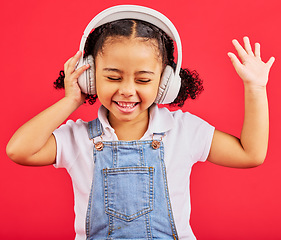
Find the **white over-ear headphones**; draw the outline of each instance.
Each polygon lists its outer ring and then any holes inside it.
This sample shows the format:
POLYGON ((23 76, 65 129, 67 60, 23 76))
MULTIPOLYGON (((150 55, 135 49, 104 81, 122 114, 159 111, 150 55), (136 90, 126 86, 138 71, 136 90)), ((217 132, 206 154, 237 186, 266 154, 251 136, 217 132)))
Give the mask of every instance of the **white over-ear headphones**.
MULTIPOLYGON (((181 79, 179 75, 182 61, 182 49, 180 37, 175 27, 169 19, 158 11, 143 6, 131 5, 119 5, 104 10, 94 17, 88 25, 85 30, 81 40, 79 49, 83 54, 86 41, 88 36, 92 30, 106 23, 122 19, 136 19, 151 23, 162 30, 177 43, 177 62, 175 70, 169 65, 166 66, 162 74, 157 97, 156 98, 155 103, 166 104, 173 102, 178 95, 181 84, 181 79)), ((77 65, 77 68, 89 63, 91 67, 82 73, 78 79, 78 83, 82 91, 87 94, 96 94, 95 84, 94 61, 93 57, 91 55, 85 58, 81 57, 77 65)))

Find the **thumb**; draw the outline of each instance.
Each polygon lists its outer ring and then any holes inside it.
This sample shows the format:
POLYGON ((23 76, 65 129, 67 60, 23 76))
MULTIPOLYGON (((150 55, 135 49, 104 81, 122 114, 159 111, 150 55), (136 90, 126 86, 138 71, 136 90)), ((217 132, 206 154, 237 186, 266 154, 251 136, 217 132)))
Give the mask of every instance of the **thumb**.
POLYGON ((275 58, 273 57, 271 57, 266 64, 267 66, 268 64, 269 70, 273 64, 275 60, 275 58))

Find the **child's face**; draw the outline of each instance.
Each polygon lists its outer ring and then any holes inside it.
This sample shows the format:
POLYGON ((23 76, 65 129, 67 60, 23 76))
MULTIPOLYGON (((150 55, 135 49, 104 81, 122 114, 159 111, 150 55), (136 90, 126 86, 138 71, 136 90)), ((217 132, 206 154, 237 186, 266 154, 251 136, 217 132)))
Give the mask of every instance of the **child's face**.
POLYGON ((108 39, 103 47, 103 50, 97 56, 95 60, 96 72, 96 84, 97 94, 100 101, 109 111, 109 120, 113 126, 113 121, 121 122, 119 121, 134 121, 147 120, 148 116, 148 109, 153 103, 157 95, 161 75, 163 67, 161 58, 157 46, 157 42, 153 40, 144 41, 136 38, 132 39, 128 39, 124 37, 120 37, 118 38, 108 39))

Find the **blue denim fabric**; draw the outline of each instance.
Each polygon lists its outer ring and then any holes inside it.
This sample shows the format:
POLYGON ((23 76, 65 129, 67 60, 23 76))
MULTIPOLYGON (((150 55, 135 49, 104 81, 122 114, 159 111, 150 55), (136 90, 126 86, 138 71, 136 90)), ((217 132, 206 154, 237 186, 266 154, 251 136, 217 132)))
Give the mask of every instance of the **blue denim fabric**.
MULTIPOLYGON (((164 149, 162 141, 158 149, 153 149, 151 145, 152 141, 103 141, 103 148, 100 152, 94 148, 93 152, 94 160, 94 169, 92 185, 89 200, 86 221, 86 231, 87 239, 152 239, 156 238, 161 239, 178 239, 171 208, 168 189, 167 185, 166 170, 164 162, 164 149)), ((91 139, 101 135, 102 131, 101 125, 98 119, 89 123, 89 135, 91 139)))

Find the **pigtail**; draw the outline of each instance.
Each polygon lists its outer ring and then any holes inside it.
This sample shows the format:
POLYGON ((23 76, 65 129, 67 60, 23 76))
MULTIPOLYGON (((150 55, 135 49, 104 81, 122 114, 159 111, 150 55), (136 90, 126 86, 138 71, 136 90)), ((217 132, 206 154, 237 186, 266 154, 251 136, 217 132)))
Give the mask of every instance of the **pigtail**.
POLYGON ((54 84, 55 89, 63 89, 64 87, 64 81, 65 75, 63 70, 62 69, 59 73, 59 76, 53 84, 54 84))
POLYGON ((181 67, 180 73, 181 81, 181 85, 179 93, 175 100, 169 105, 174 106, 182 107, 185 101, 189 98, 194 99, 204 90, 203 85, 203 81, 199 78, 199 74, 195 70, 191 71, 188 69, 182 69, 181 67))

